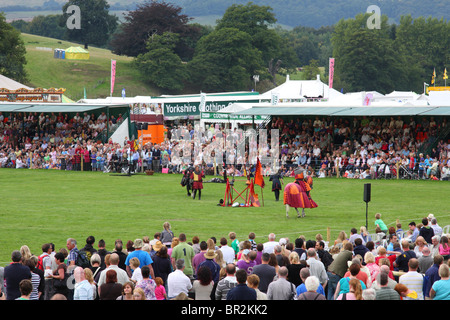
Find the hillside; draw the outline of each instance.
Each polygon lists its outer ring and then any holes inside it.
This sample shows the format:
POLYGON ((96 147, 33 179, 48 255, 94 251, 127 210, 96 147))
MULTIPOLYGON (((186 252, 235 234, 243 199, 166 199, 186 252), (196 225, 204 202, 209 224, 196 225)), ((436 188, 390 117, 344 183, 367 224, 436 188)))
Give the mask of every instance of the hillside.
POLYGON ((113 96, 121 96, 121 90, 125 87, 127 96, 144 95, 157 95, 158 93, 148 85, 139 80, 139 74, 131 65, 132 59, 127 57, 119 56, 113 54, 108 50, 91 47, 89 48, 90 56, 90 60, 69 60, 55 59, 53 56, 53 50, 57 48, 65 49, 71 46, 79 46, 76 44, 65 41, 27 34, 21 34, 26 47, 27 52, 26 56, 27 60, 26 70, 29 76, 30 81, 29 86, 36 87, 51 88, 49 87, 66 88, 66 96, 74 100, 83 98, 85 87, 88 98, 104 97, 109 96, 110 88, 110 71, 111 59, 115 59, 117 63, 116 72, 116 81, 113 96), (50 51, 43 49, 44 48, 51 48, 50 51))
MULTIPOLYGON (((401 16, 410 14, 414 18, 421 16, 450 19, 450 10, 448 6, 448 0, 431 0, 427 1, 417 0, 317 0, 280 0, 276 1, 264 0, 253 0, 254 4, 271 6, 280 24, 288 27, 305 26, 317 28, 334 24, 343 18, 353 18, 356 14, 365 12, 370 5, 377 5, 380 9, 382 14, 388 16, 391 22, 398 22, 401 16)), ((184 13, 201 21, 207 21, 213 25, 216 16, 222 16, 226 9, 233 4, 246 4, 249 0, 166 0, 183 8, 184 13)), ((37 14, 36 10, 44 11, 55 10, 66 1, 60 0, 1 0, 0 11, 6 11, 8 19, 13 12, 23 12, 28 16, 37 14)), ((148 0, 108 0, 110 7, 110 11, 121 12, 135 9, 137 5, 148 0)))

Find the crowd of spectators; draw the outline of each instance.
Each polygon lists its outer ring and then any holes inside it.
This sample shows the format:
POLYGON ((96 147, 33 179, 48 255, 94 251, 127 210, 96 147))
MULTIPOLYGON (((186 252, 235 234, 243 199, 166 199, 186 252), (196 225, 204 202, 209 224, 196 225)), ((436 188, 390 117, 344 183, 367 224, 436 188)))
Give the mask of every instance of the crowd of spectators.
POLYGON ((0 267, 0 299, 15 300, 223 300, 231 301, 236 300, 450 300, 449 260, 450 256, 449 234, 437 223, 437 219, 431 214, 418 223, 410 222, 406 232, 399 223, 394 227, 387 227, 378 213, 373 221, 379 231, 375 234, 368 234, 365 227, 351 229, 349 234, 342 230, 334 241, 325 241, 320 233, 311 240, 301 235, 292 240, 284 237, 278 239, 273 232, 259 242, 254 232, 240 238, 232 231, 227 237, 202 239, 195 235, 189 240, 184 232, 174 236, 169 222, 164 223, 163 231, 124 243, 119 239, 108 249, 104 240, 96 241, 94 236, 89 236, 82 243, 70 237, 63 248, 57 249, 53 243, 42 244, 42 251, 32 253, 27 244, 13 251, 9 265, 0 267))
MULTIPOLYGON (((228 175, 239 176, 243 174, 243 162, 253 168, 257 157, 270 156, 270 149, 247 142, 243 154, 239 154, 237 145, 246 136, 235 131, 230 132, 219 126, 208 126, 198 140, 194 139, 196 132, 190 123, 177 126, 167 124, 168 132, 165 141, 160 144, 139 145, 136 140, 125 139, 124 143, 103 142, 108 121, 111 132, 120 122, 122 117, 106 119, 104 112, 98 116, 86 114, 70 116, 62 113, 40 114, 11 113, 7 116, 0 113, 0 167, 96 171, 120 171, 124 168, 135 171, 152 170, 159 173, 163 168, 172 173, 181 173, 190 165, 203 165, 208 174, 222 174, 226 170, 228 175), (214 143, 219 135, 223 137, 226 145, 221 159, 214 155, 214 143), (174 134, 178 130, 185 130, 187 137, 174 134), (231 149, 228 141, 233 137, 231 149)), ((437 138, 440 132, 449 132, 447 118, 437 119, 433 117, 389 118, 362 117, 344 118, 320 117, 285 120, 280 117, 275 117, 267 124, 268 146, 271 142, 271 129, 279 129, 279 157, 275 166, 264 162, 264 174, 268 176, 280 170, 283 175, 290 177, 298 166, 309 169, 311 175, 316 177, 377 178, 388 178, 397 177, 419 179, 448 180, 450 175, 450 144, 441 138, 430 151, 423 154, 420 148, 437 138)))

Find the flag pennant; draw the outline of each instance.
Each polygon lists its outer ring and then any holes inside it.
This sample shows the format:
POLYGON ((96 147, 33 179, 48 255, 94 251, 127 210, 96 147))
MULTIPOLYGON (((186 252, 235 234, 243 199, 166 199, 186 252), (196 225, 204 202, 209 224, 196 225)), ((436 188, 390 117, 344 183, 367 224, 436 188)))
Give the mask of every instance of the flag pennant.
POLYGON ((260 161, 258 157, 256 166, 255 177, 254 182, 255 180, 255 184, 259 185, 262 188, 264 188, 265 184, 264 179, 262 173, 262 166, 260 161))

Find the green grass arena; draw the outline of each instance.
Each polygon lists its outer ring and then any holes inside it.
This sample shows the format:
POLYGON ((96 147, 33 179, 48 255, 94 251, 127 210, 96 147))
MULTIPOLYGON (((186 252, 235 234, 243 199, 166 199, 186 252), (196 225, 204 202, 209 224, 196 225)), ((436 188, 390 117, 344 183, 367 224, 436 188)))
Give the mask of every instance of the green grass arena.
MULTIPOLYGON (((371 200, 368 206, 368 231, 374 233, 374 214, 379 212, 388 227, 395 225, 397 219, 402 223, 404 231, 408 229, 408 223, 412 221, 419 223, 424 216, 433 212, 441 228, 450 224, 450 184, 446 181, 388 180, 356 180, 341 178, 316 178, 311 195, 320 207, 306 210, 306 218, 297 219, 295 210, 291 209, 290 218, 286 219, 283 201, 276 202, 268 177, 265 177, 265 189, 255 185, 262 207, 222 207, 217 205, 225 193, 225 183, 207 183, 213 176, 206 176, 201 200, 189 198, 184 187, 180 187, 181 175, 166 174, 122 176, 100 172, 79 172, 52 170, 0 169, 1 204, 0 217, 0 262, 2 266, 9 264, 12 250, 19 250, 22 245, 28 245, 33 254, 41 255, 41 247, 43 243, 54 242, 56 250, 65 247, 67 238, 72 237, 78 240, 79 247, 83 247, 88 236, 93 234, 97 240, 104 239, 108 250, 112 250, 116 239, 120 238, 124 242, 145 236, 152 238, 154 233, 162 230, 163 222, 169 221, 176 236, 183 231, 189 240, 196 235, 205 240, 212 236, 219 239, 232 231, 236 232, 239 240, 246 240, 249 232, 255 232, 257 242, 265 242, 269 233, 274 232, 277 238, 286 237, 292 241, 300 235, 312 240, 320 232, 327 241, 327 229, 332 244, 341 230, 349 234, 352 227, 359 228, 366 225, 366 204, 363 200, 364 183, 371 183, 371 200)), ((236 178, 235 189, 240 193, 245 187, 244 178, 236 178)), ((283 185, 292 182, 294 178, 286 178, 283 185)))

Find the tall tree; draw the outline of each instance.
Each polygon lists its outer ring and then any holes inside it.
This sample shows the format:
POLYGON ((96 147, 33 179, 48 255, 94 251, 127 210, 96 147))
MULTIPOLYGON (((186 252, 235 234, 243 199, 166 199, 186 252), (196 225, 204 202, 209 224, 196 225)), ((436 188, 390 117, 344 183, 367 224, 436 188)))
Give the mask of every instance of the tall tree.
POLYGON ((180 35, 180 39, 173 51, 186 61, 193 57, 193 47, 202 34, 203 30, 199 25, 188 25, 192 18, 186 15, 181 13, 182 8, 165 2, 147 1, 138 5, 136 10, 129 12, 124 18, 125 20, 121 26, 119 31, 114 35, 110 43, 113 52, 119 55, 125 55, 135 57, 146 52, 147 48, 146 46, 148 39, 155 35, 161 35, 165 32, 175 33, 180 35))
POLYGON ((364 15, 360 14, 353 19, 341 20, 335 27, 335 32, 332 37, 333 51, 333 55, 336 59, 335 68, 335 79, 336 87, 340 86, 347 91, 366 91, 375 90, 385 94, 398 88, 398 83, 404 83, 406 76, 401 54, 394 49, 393 41, 390 37, 390 28, 387 22, 387 17, 383 15, 380 29, 371 29, 367 28, 366 22, 369 15, 364 15))
POLYGON ((255 74, 262 74, 268 71, 260 70, 262 63, 261 52, 252 46, 252 40, 249 34, 234 28, 220 28, 201 38, 197 45, 194 57, 188 65, 192 84, 200 90, 213 92, 222 91, 248 90, 252 86, 251 77, 255 74))
POLYGON ((13 79, 19 82, 25 82, 28 80, 26 70, 25 72, 26 56, 25 58, 26 52, 25 46, 20 36, 20 32, 6 22, 6 19, 4 14, 0 12, 0 74, 13 79))
POLYGON ((179 40, 179 35, 174 33, 166 32, 162 35, 155 35, 149 39, 147 46, 148 50, 146 53, 138 55, 134 62, 144 79, 166 92, 171 93, 180 92, 184 87, 184 82, 187 76, 186 65, 182 63, 182 61, 179 56, 174 53, 174 49, 179 40))
POLYGON ((105 0, 69 0, 63 7, 63 12, 61 24, 67 27, 66 32, 69 40, 84 44, 85 48, 90 44, 99 46, 103 46, 107 44, 110 36, 116 30, 118 23, 118 18, 114 15, 109 15, 109 3, 105 0), (67 26, 67 22, 70 18, 70 21, 79 19, 80 25, 73 28, 67 26), (73 12, 67 9, 71 6, 75 6, 79 8, 79 12, 73 12))

